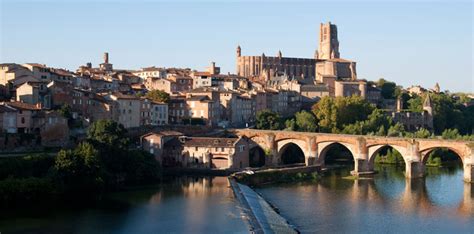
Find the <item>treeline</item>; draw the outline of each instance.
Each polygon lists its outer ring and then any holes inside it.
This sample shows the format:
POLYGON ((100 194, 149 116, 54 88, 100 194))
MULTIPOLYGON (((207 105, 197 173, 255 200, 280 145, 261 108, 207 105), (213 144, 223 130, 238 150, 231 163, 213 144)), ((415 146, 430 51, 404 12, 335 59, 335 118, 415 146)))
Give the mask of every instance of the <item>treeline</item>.
POLYGON ((23 203, 29 201, 38 201, 45 198, 55 198, 59 196, 70 196, 93 197, 107 191, 119 189, 124 186, 148 183, 157 181, 161 174, 160 166, 151 154, 140 150, 130 149, 129 139, 125 136, 126 132, 123 126, 115 122, 107 120, 102 120, 93 123, 88 130, 87 140, 81 143, 75 149, 61 150, 56 157, 45 155, 31 156, 0 159, 0 203, 7 204, 23 203))
MULTIPOLYGON (((396 137, 430 138, 439 135, 446 139, 453 139, 474 140, 474 136, 471 135, 474 122, 474 116, 473 107, 467 107, 461 105, 452 98, 447 99, 445 94, 436 94, 432 97, 434 108, 434 131, 430 131, 426 129, 422 128, 414 132, 407 131, 401 123, 395 123, 390 116, 386 115, 384 111, 369 103, 364 99, 358 96, 344 97, 324 97, 317 103, 313 106, 312 111, 303 111, 296 113, 294 117, 286 119, 281 118, 278 114, 268 110, 264 110, 257 113, 256 128, 260 129, 277 130, 284 130, 347 134, 389 136, 396 137), (452 121, 447 121, 455 116, 460 120, 452 121), (445 103, 449 101, 450 105, 445 103)), ((418 97, 413 97, 413 99, 408 101, 411 109, 418 110, 418 97)))

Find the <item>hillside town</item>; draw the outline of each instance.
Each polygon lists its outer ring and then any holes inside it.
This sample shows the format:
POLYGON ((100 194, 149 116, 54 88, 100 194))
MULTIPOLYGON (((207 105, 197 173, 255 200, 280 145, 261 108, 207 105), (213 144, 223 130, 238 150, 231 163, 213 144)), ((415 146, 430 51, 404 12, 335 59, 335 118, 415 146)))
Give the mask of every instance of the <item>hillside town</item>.
MULTIPOLYGON (((437 82, 433 88, 425 88, 418 85, 402 89, 404 95, 425 95, 422 112, 409 111, 400 96, 389 98, 384 97, 382 88, 377 83, 358 77, 355 61, 341 58, 336 24, 325 23, 320 25, 319 40, 319 49, 314 52, 314 58, 285 58, 280 50, 273 57, 263 54, 256 56, 245 56, 240 45, 236 50, 236 74, 223 74, 216 62, 211 62, 206 69, 151 67, 145 67, 138 70, 115 69, 108 52, 103 53, 103 62, 97 66, 87 63, 73 71, 37 63, 27 63, 23 64, 7 63, 0 64, 0 128, 3 133, 0 137, 0 150, 7 152, 27 150, 44 147, 72 147, 78 142, 92 123, 99 120, 113 120, 131 131, 173 126, 199 126, 210 129, 251 128, 256 126, 257 113, 268 110, 284 118, 292 117, 301 110, 311 111, 314 104, 325 97, 361 97, 381 109, 396 122, 404 125, 405 129, 417 130, 421 128, 433 130, 433 108, 429 94, 442 92, 437 82), (153 97, 152 93, 158 94, 159 98, 153 97)), ((196 136, 186 136, 181 132, 151 130, 140 137, 142 147, 155 156, 164 165, 185 166, 196 164, 219 168, 237 167, 242 168, 251 165, 247 157, 238 155, 249 155, 245 140, 196 136), (230 154, 235 154, 233 163, 227 163, 230 154), (206 158, 201 155, 214 155, 206 158), (168 155, 165 160, 161 155, 168 155)), ((471 96, 466 105, 473 105, 471 96)))

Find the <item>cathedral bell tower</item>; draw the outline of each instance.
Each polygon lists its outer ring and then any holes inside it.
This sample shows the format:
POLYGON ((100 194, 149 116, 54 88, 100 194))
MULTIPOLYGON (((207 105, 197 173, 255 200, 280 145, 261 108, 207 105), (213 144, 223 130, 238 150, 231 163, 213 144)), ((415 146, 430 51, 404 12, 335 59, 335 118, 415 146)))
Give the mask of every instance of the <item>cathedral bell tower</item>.
POLYGON ((319 41, 319 52, 317 55, 319 60, 320 59, 331 59, 338 58, 340 57, 339 50, 339 44, 337 32, 337 26, 329 22, 325 24, 320 24, 319 41))

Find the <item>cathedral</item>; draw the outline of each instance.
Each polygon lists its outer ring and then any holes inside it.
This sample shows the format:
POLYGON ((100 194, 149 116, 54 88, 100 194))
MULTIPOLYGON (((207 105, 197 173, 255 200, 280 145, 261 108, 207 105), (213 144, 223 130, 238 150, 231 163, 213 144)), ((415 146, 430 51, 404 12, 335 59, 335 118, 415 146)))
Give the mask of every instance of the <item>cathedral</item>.
POLYGON ((236 67, 238 76, 253 77, 267 79, 274 76, 278 72, 282 72, 293 79, 295 79, 304 84, 326 84, 333 96, 345 96, 354 94, 362 96, 365 96, 366 81, 357 80, 356 62, 340 58, 339 45, 337 26, 329 22, 324 24, 320 23, 319 38, 319 49, 314 52, 314 58, 299 58, 283 57, 280 50, 275 57, 263 55, 259 56, 242 56, 240 46, 237 47, 237 65, 236 67))

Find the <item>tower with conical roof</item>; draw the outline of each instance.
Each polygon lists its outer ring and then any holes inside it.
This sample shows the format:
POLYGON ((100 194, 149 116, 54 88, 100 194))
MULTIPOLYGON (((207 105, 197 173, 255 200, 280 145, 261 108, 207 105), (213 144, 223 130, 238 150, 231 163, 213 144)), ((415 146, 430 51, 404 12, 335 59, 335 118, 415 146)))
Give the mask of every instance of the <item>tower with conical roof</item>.
POLYGON ((430 127, 428 128, 433 129, 433 109, 431 100, 429 92, 428 94, 427 92, 426 97, 423 103, 423 113, 425 124, 423 125, 430 127))

